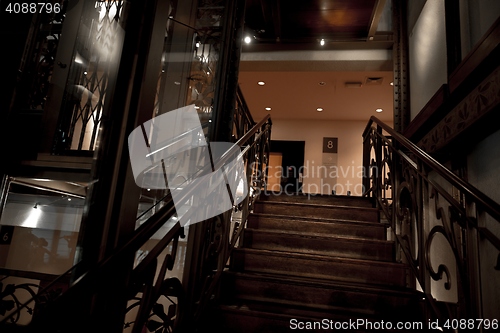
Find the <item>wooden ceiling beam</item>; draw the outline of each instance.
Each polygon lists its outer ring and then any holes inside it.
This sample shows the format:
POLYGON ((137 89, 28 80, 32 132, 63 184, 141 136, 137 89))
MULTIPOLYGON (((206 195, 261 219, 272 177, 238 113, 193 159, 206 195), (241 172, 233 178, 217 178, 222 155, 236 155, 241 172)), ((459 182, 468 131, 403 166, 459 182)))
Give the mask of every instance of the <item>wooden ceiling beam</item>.
POLYGON ((274 30, 277 43, 278 41, 279 43, 281 36, 281 11, 280 0, 274 0, 273 3, 272 13, 273 13, 274 30))
POLYGON ((267 27, 272 26, 273 22, 272 13, 272 11, 269 4, 269 1, 264 0, 260 0, 260 5, 262 13, 262 15, 264 19, 264 26, 267 27))
POLYGON ((386 0, 377 0, 373 10, 372 15, 369 26, 368 34, 367 39, 369 41, 374 40, 374 39, 380 19, 385 6, 386 0))

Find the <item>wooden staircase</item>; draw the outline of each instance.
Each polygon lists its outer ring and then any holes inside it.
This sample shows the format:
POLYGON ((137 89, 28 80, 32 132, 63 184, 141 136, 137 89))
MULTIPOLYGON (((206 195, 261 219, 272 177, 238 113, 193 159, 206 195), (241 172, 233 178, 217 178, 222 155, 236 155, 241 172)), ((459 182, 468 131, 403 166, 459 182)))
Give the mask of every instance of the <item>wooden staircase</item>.
POLYGON ((353 332, 364 332, 377 327, 377 331, 404 332, 395 328, 387 329, 387 323, 421 321, 420 310, 421 294, 407 288, 407 276, 409 267, 395 261, 393 241, 388 241, 386 227, 379 222, 379 212, 367 198, 340 196, 268 195, 262 196, 249 218, 243 241, 243 246, 234 250, 229 270, 222 277, 220 302, 207 319, 207 324, 217 332, 290 332, 311 326, 310 332, 332 330, 350 322, 348 329, 353 332), (358 320, 364 321, 358 325, 351 325, 358 320), (380 326, 383 320, 385 327, 380 326))

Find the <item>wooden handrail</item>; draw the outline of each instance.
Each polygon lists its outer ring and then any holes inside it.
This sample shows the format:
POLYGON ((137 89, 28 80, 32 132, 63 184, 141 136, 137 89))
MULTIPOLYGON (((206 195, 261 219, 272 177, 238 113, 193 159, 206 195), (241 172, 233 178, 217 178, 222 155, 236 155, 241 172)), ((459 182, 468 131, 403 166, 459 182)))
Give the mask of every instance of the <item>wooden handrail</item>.
POLYGON ((413 153, 417 158, 459 190, 471 198, 484 209, 483 210, 493 217, 496 221, 500 223, 500 205, 475 187, 462 179, 456 175, 408 139, 384 123, 376 117, 372 115, 363 133, 363 137, 366 137, 373 123, 377 124, 379 126, 385 131, 392 136, 393 140, 395 140, 404 147, 413 153))
POLYGON ((248 109, 246 101, 239 85, 237 87, 236 99, 237 98, 239 104, 244 107, 245 111, 244 113, 247 120, 250 124, 255 124, 255 122, 251 114, 248 109))

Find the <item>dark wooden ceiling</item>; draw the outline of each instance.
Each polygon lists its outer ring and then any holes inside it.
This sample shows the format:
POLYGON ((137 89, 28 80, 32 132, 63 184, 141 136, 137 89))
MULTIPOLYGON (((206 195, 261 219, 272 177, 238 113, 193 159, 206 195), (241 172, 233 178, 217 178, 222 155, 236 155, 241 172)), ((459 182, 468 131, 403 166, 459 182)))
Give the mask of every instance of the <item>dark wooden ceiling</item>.
POLYGON ((321 39, 325 40, 326 45, 345 43, 386 42, 391 40, 388 33, 377 33, 377 26, 387 0, 246 0, 245 32, 248 36, 252 36, 252 42, 262 48, 268 47, 272 49, 278 47, 289 49, 299 49, 311 44, 319 44, 321 39))

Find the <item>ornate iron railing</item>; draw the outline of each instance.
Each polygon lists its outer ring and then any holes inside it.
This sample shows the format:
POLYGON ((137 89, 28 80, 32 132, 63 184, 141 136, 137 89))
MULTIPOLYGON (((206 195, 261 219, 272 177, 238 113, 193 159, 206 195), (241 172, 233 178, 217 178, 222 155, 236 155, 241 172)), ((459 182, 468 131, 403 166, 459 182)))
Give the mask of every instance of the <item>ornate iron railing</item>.
MULTIPOLYGON (((498 274, 500 253, 496 262, 484 262, 487 258, 481 258, 477 250, 479 240, 489 243, 496 251, 500 251, 500 239, 483 223, 486 218, 497 224, 500 220, 500 205, 445 167, 406 138, 376 118, 372 116, 363 134, 364 142, 364 161, 365 175, 363 181, 366 190, 365 195, 375 198, 378 205, 384 213, 395 239, 400 255, 400 260, 406 262, 412 269, 413 275, 408 282, 409 286, 420 288, 425 294, 429 319, 438 320, 441 328, 445 330, 454 328, 448 325, 452 319, 465 320, 482 317, 480 301, 481 297, 479 263, 488 265, 490 274, 498 274)), ((498 318, 482 318, 486 320, 498 320, 498 318)))
POLYGON ((69 285, 70 275, 65 273, 59 276, 48 274, 12 270, 8 269, 0 269, 0 315, 4 316, 9 311, 13 311, 9 319, 11 323, 18 324, 26 323, 31 321, 31 316, 36 316, 37 312, 67 289, 69 285), (25 312, 20 310, 25 309, 25 312))
MULTIPOLYGON (((203 227, 203 234, 208 235, 202 239, 203 243, 201 247, 205 258, 202 262, 201 272, 206 272, 199 276, 199 290, 195 293, 196 305, 192 310, 193 314, 193 325, 188 329, 193 329, 203 318, 210 302, 217 301, 220 278, 224 270, 228 267, 231 254, 234 248, 240 245, 249 213, 253 209, 253 205, 266 185, 267 181, 267 164, 269 159, 271 130, 272 123, 269 115, 242 135, 236 143, 237 146, 241 147, 246 171, 247 182, 249 186, 248 196, 239 204, 234 206, 232 210, 215 218, 215 220, 203 227)), ((243 117, 239 119, 250 119, 243 117)))
POLYGON ((72 60, 68 67, 68 82, 65 89, 54 146, 53 153, 63 154, 70 150, 83 151, 94 151, 98 140, 99 131, 105 109, 109 103, 109 91, 113 84, 113 72, 117 70, 113 67, 118 61, 123 33, 120 25, 123 20, 123 9, 125 5, 123 0, 88 2, 84 4, 84 12, 73 51, 72 60))
POLYGON ((232 137, 234 142, 242 137, 244 134, 248 132, 255 123, 255 122, 249 110, 246 102, 239 86, 238 86, 237 90, 236 103, 236 108, 235 113, 233 117, 233 132, 232 137))
MULTIPOLYGON (((257 124, 250 123, 252 116, 239 113, 248 111, 247 107, 240 104, 237 118, 240 123, 234 125, 239 129, 249 129, 245 132, 237 131, 238 139, 232 149, 241 149, 241 156, 245 164, 249 196, 245 200, 226 213, 203 222, 206 236, 202 240, 203 256, 214 259, 203 263, 202 274, 197 281, 203 281, 195 298, 187 299, 185 290, 191 287, 183 285, 178 277, 167 277, 167 272, 172 270, 178 254, 179 239, 184 237, 184 227, 178 222, 172 223, 176 213, 172 198, 169 193, 137 218, 143 220, 150 210, 157 211, 136 229, 132 238, 116 250, 112 255, 70 281, 71 276, 81 262, 51 282, 44 284, 22 285, 8 284, 0 292, 1 308, 10 313, 0 321, 2 332, 17 331, 27 327, 17 325, 21 313, 25 311, 32 316, 27 328, 36 330, 58 329, 62 331, 79 331, 74 322, 83 327, 97 327, 97 323, 108 315, 104 313, 94 313, 93 307, 84 301, 91 294, 94 302, 98 301, 101 293, 112 286, 113 281, 106 278, 109 272, 118 270, 123 271, 124 265, 140 251, 141 247, 168 222, 173 226, 128 272, 131 276, 123 295, 128 301, 127 309, 122 309, 125 320, 123 328, 132 332, 157 331, 171 332, 176 328, 191 327, 202 315, 207 305, 217 291, 219 279, 228 262, 232 249, 237 246, 243 232, 248 213, 266 181, 266 164, 268 160, 271 124, 270 116, 266 117, 257 124), (31 297, 24 303, 17 300, 15 291, 27 289, 31 297)), ((234 152, 227 151, 214 167, 218 169, 228 163, 234 152)), ((196 191, 196 186, 186 193, 186 198, 196 191)), ((12 274, 2 271, 6 276, 12 274)))
POLYGON ((56 55, 59 46, 62 29, 68 4, 68 0, 61 0, 59 1, 52 1, 46 11, 41 11, 34 15, 31 23, 29 35, 19 69, 19 85, 16 93, 15 106, 18 110, 44 110, 46 105, 50 85, 54 70, 56 55))

